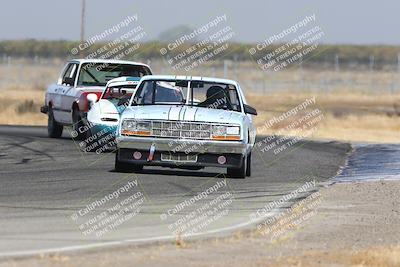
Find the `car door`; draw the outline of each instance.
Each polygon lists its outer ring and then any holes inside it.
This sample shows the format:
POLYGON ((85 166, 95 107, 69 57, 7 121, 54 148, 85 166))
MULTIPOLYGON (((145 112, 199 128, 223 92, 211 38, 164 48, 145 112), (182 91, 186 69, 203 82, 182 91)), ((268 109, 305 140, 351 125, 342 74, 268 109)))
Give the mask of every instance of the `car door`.
POLYGON ((79 65, 76 63, 70 63, 65 72, 62 78, 62 85, 58 89, 59 100, 57 102, 58 119, 57 120, 63 123, 71 123, 71 108, 72 104, 71 101, 71 97, 69 97, 70 91, 74 89, 74 85, 79 65))
MULTIPOLYGON (((253 120, 252 115, 248 114, 245 114, 245 124, 248 131, 248 138, 249 138, 248 142, 252 148, 253 144, 254 145, 256 137, 256 128, 254 124, 253 125, 253 120)), ((239 84, 237 84, 237 91, 239 95, 240 100, 243 105, 242 104, 242 109, 244 104, 247 104, 247 102, 244 95, 242 90, 239 84)))

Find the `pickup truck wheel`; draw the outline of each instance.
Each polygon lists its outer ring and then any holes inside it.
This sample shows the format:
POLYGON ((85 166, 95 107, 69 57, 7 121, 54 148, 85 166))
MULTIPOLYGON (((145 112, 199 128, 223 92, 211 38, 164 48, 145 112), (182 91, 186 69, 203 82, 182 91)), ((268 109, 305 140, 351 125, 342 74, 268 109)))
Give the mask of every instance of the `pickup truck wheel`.
POLYGON ((243 159, 243 161, 241 167, 237 168, 227 168, 227 176, 230 178, 238 178, 243 179, 246 177, 247 171, 246 172, 247 166, 247 161, 248 157, 246 155, 243 159))
POLYGON ((80 115, 80 113, 78 109, 74 108, 73 111, 72 115, 73 125, 72 129, 76 132, 76 136, 75 139, 78 140, 83 140, 86 138, 86 134, 84 131, 83 133, 79 130, 84 124, 80 115))
POLYGON ((251 176, 251 152, 247 157, 247 161, 246 172, 246 176, 249 177, 251 176))
POLYGON ((57 138, 61 137, 63 130, 63 126, 58 123, 55 121, 52 108, 50 107, 48 111, 48 123, 47 127, 48 131, 48 136, 51 138, 57 138))

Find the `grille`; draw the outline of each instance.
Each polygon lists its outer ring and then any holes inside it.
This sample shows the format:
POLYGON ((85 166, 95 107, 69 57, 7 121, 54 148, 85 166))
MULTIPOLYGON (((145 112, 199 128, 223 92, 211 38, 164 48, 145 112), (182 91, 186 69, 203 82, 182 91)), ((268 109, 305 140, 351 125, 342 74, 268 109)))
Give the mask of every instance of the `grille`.
POLYGON ((161 156, 161 160, 164 161, 183 162, 197 162, 197 155, 190 154, 174 153, 162 153, 161 156))
POLYGON ((164 121, 152 121, 152 136, 159 137, 167 137, 189 139, 211 139, 211 132, 212 128, 211 124, 191 122, 186 122, 164 121))

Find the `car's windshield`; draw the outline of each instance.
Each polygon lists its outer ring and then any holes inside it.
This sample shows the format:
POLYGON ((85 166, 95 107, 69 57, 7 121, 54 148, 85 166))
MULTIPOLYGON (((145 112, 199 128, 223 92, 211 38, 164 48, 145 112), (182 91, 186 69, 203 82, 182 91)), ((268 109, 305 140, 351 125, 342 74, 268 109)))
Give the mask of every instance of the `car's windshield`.
POLYGON ((144 81, 139 87, 135 95, 133 102, 137 105, 167 104, 184 104, 186 100, 187 82, 182 84, 181 82, 177 81, 156 81, 151 80, 147 81, 144 81))
POLYGON ((192 81, 190 86, 191 88, 191 99, 189 100, 189 104, 196 106, 217 109, 223 109, 237 111, 241 111, 239 98, 237 90, 234 85, 221 83, 210 82, 196 81, 192 81))
POLYGON ((129 99, 136 90, 136 85, 124 85, 122 86, 112 86, 107 88, 102 95, 101 99, 114 100, 129 99))
POLYGON ((81 66, 78 81, 78 86, 105 86, 108 81, 115 78, 124 76, 139 77, 151 74, 150 69, 145 66, 125 64, 120 64, 98 63, 95 64, 91 63, 86 63, 81 66))
POLYGON ((213 82, 195 81, 190 81, 190 89, 188 91, 189 81, 167 81, 159 80, 157 81, 151 80, 142 82, 137 91, 132 102, 133 105, 171 104, 184 104, 215 109, 223 109, 241 112, 240 101, 236 87, 230 84, 218 83, 213 82), (187 100, 187 95, 189 95, 189 99, 187 100))

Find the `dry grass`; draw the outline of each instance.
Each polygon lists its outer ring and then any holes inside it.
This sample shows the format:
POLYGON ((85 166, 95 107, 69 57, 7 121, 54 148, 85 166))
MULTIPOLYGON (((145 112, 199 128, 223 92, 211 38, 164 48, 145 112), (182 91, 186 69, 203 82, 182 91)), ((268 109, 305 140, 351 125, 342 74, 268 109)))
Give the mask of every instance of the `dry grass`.
POLYGON ((44 102, 44 91, 32 90, 25 90, 22 88, 12 88, 13 93, 7 94, 0 94, 0 107, 1 111, 0 116, 0 124, 31 125, 46 125, 47 121, 47 115, 40 113, 40 107, 44 102))
POLYGON ((331 266, 340 267, 344 266, 359 267, 396 267, 400 266, 400 247, 391 247, 389 248, 372 248, 359 251, 345 250, 341 251, 319 252, 309 252, 301 256, 291 257, 286 257, 279 260, 270 262, 266 264, 261 261, 258 266, 282 267, 301 266, 315 267, 318 266, 331 266))
MULTIPOLYGON (((400 84, 400 79, 392 72, 366 72, 348 71, 344 72, 309 70, 300 71, 294 67, 286 71, 270 73, 259 70, 253 62, 243 62, 235 64, 231 61, 228 76, 239 81, 248 93, 248 102, 257 108, 259 115, 255 118, 256 126, 261 126, 269 119, 282 113, 294 107, 311 96, 316 96, 317 101, 316 106, 323 111, 324 117, 311 137, 352 141, 387 142, 400 142, 400 94, 390 94, 386 88, 391 84, 400 84), (363 84, 363 88, 367 88, 368 93, 355 87, 354 84, 363 84), (325 84, 336 84, 327 90, 318 86, 325 84), (372 86, 375 84, 381 86, 379 90, 372 86)), ((22 60, 14 62, 11 66, 0 65, 0 124, 35 125, 46 125, 47 117, 39 112, 39 107, 43 104, 46 85, 56 80, 63 63, 59 61, 36 65, 22 60)), ((223 66, 207 64, 190 73, 196 75, 223 76, 223 66)), ((293 120, 299 118, 293 117, 282 124, 268 129, 262 129, 258 134, 274 134, 281 130, 293 120)), ((151 62, 154 73, 168 73, 171 69, 163 62, 151 62)), ((281 131, 286 135, 293 135, 294 131, 281 131)))
POLYGON ((295 135, 296 129, 290 131, 284 129, 292 122, 299 119, 312 109, 317 108, 321 110, 324 116, 322 120, 316 126, 316 131, 309 137, 325 139, 332 139, 348 141, 387 142, 400 142, 400 94, 396 95, 365 95, 357 93, 347 94, 284 94, 258 95, 248 95, 248 102, 255 106, 259 110, 259 115, 255 119, 256 126, 258 127, 258 134, 276 134, 279 132, 285 135, 295 135), (312 96, 316 96, 316 102, 315 106, 310 106, 306 112, 300 112, 295 116, 289 118, 281 123, 268 128, 262 127, 266 121, 287 111, 293 108, 312 96))
MULTIPOLYGON (((400 103, 400 96, 391 96, 393 95, 378 96, 347 95, 345 100, 341 101, 343 97, 335 95, 317 95, 316 107, 320 108, 324 115, 316 130, 310 137, 324 139, 332 139, 350 141, 385 142, 400 142, 400 118, 394 105, 396 103, 400 103)), ((44 90, 26 90, 14 87, 12 95, 0 95, 0 124, 33 125, 46 125, 47 121, 47 116, 39 112, 39 107, 43 104, 44 96, 44 90)), ((282 134, 289 135, 296 135, 295 131, 282 131, 288 124, 300 116, 294 117, 282 123, 271 128, 266 129, 262 127, 266 121, 294 107, 311 95, 299 94, 301 95, 280 94, 278 95, 252 95, 248 97, 248 101, 258 109, 260 115, 255 117, 255 121, 256 125, 259 129, 258 134, 276 134, 280 130, 282 134)))

